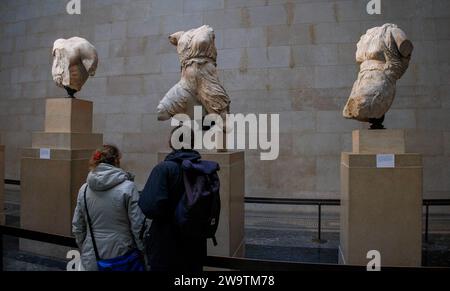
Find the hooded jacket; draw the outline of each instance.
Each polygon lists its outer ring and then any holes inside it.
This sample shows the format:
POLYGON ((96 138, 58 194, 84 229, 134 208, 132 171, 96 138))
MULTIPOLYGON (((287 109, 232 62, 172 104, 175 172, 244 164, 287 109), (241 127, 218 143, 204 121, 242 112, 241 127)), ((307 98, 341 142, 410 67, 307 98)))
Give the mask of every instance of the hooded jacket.
POLYGON ((206 257, 206 239, 188 239, 182 236, 178 227, 175 222, 175 209, 185 190, 181 164, 185 161, 195 162, 200 160, 201 156, 198 152, 191 150, 179 150, 173 152, 167 156, 165 160, 156 166, 152 171, 140 198, 139 205, 147 218, 153 219, 146 243, 146 254, 151 271, 202 271, 203 257, 206 257))
POLYGON ((119 168, 106 164, 100 164, 94 170, 90 172, 87 178, 87 183, 82 186, 79 192, 75 211, 72 224, 72 232, 81 251, 81 259, 84 269, 91 271, 97 270, 97 265, 91 237, 88 226, 84 200, 84 190, 88 186, 86 194, 87 205, 98 250, 101 259, 109 259, 124 255, 130 251, 137 248, 142 251, 144 244, 140 241, 139 236, 145 217, 138 206, 139 194, 135 183, 129 180, 129 174, 119 168))

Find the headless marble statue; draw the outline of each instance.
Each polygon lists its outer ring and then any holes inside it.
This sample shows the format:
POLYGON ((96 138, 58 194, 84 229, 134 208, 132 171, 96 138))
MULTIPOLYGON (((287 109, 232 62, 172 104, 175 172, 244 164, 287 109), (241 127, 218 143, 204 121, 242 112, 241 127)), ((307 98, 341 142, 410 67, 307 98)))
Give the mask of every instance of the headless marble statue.
MULTIPOLYGON (((194 106, 203 106, 207 114, 216 114, 221 117, 222 123, 215 123, 221 128, 216 137, 216 149, 219 151, 226 151, 226 135, 227 131, 226 122, 226 116, 230 110, 230 98, 219 80, 217 72, 217 52, 215 44, 215 35, 214 30, 209 26, 205 25, 198 28, 187 31, 183 31, 177 32, 169 36, 170 43, 177 47, 179 58, 181 65, 181 80, 171 88, 160 102, 157 108, 158 116, 158 120, 162 121, 167 120, 178 114, 185 114, 189 116, 191 120, 194 119, 194 106)), ((204 127, 203 130, 209 130, 204 127)))
POLYGON ((98 56, 95 47, 85 39, 78 37, 74 37, 69 39, 59 39, 55 41, 53 48, 53 66, 52 71, 53 79, 57 86, 65 88, 70 98, 74 98, 74 94, 80 90, 90 76, 94 76, 98 65, 98 56))
POLYGON ((216 67, 217 51, 215 45, 215 35, 213 29, 209 26, 205 25, 198 28, 190 30, 186 32, 182 31, 172 34, 169 38, 170 43, 176 46, 181 65, 181 80, 171 88, 160 102, 157 108, 159 121, 167 120, 177 114, 183 113, 189 115, 192 119, 193 106, 197 105, 201 105, 205 108, 207 113, 214 113, 220 115, 225 121, 225 115, 229 113, 230 99, 222 85, 220 84, 216 67))
POLYGON ((343 117, 371 123, 371 129, 384 129, 383 123, 385 115, 392 105, 396 91, 396 81, 400 79, 407 70, 413 49, 413 45, 407 38, 404 32, 394 24, 385 24, 382 26, 369 29, 361 38, 357 45, 356 60, 360 65, 360 70, 358 78, 354 84, 351 94, 343 112, 343 117))

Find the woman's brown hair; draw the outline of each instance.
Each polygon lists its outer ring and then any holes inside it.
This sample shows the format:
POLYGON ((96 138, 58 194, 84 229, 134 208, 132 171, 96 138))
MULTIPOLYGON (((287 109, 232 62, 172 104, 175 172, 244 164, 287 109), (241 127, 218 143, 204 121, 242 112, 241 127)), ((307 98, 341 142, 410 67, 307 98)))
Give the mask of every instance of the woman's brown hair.
POLYGON ((99 164, 103 163, 111 165, 115 167, 120 167, 120 162, 121 154, 119 150, 116 146, 112 145, 104 145, 95 151, 94 152, 90 160, 90 170, 94 170, 99 164))

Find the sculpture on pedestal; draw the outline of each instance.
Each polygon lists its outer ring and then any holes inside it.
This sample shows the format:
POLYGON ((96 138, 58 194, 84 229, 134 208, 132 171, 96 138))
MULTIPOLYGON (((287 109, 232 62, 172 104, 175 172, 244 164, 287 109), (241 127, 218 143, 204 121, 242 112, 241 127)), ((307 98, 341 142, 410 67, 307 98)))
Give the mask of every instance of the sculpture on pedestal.
POLYGON ((396 91, 396 81, 400 79, 407 70, 413 49, 413 45, 404 32, 394 24, 385 24, 382 26, 369 29, 361 38, 357 45, 356 60, 360 65, 360 70, 358 78, 354 84, 351 94, 343 112, 343 117, 371 123, 371 129, 384 129, 383 123, 385 115, 393 103, 396 91))
POLYGON ((85 39, 78 37, 74 37, 69 39, 59 39, 55 41, 53 48, 53 64, 52 71, 53 79, 57 86, 65 88, 69 96, 73 99, 75 93, 81 90, 82 87, 90 76, 94 76, 98 65, 98 55, 95 47, 85 39))
POLYGON ((158 120, 162 121, 167 120, 177 114, 186 114, 193 118, 193 107, 196 105, 202 105, 208 114, 213 113, 220 115, 225 121, 225 115, 229 113, 230 103, 230 99, 222 85, 220 84, 216 67, 217 51, 215 45, 215 35, 214 30, 209 26, 205 25, 185 32, 183 31, 177 32, 169 36, 169 42, 176 46, 181 65, 181 80, 174 86, 170 89, 161 101, 157 108, 158 116, 158 120))

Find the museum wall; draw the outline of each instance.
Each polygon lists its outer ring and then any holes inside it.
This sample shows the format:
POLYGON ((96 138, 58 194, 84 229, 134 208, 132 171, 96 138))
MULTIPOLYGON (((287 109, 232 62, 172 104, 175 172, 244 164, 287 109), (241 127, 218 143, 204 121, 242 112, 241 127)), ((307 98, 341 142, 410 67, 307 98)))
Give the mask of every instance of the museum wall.
POLYGON ((298 1, 280 0, 82 0, 82 14, 73 16, 66 14, 66 0, 1 0, 0 5, 0 141, 6 145, 6 179, 20 179, 20 148, 31 147, 31 131, 43 131, 45 98, 65 97, 65 91, 55 86, 51 76, 51 50, 54 40, 79 35, 92 42, 98 50, 100 61, 96 76, 90 79, 77 97, 94 101, 94 131, 104 134, 105 142, 118 145, 123 151, 123 167, 137 174, 137 181, 141 188, 157 158, 157 151, 166 149, 170 126, 169 122, 157 122, 156 106, 167 90, 179 80, 180 67, 176 50, 168 41, 168 34, 209 23, 215 29, 220 77, 232 100, 231 112, 252 113, 280 113, 280 158, 274 161, 260 161, 259 152, 248 152, 246 158, 246 196, 313 198, 338 198, 340 152, 351 150, 351 131, 366 126, 343 118, 341 113, 357 75, 358 68, 354 59, 357 40, 369 28, 389 22, 397 23, 408 35, 415 47, 409 70, 398 83, 396 99, 386 118, 385 127, 407 129, 407 150, 424 154, 424 191, 427 198, 450 197, 450 0, 382 0, 382 15, 367 15, 365 0, 302 0, 298 1))

